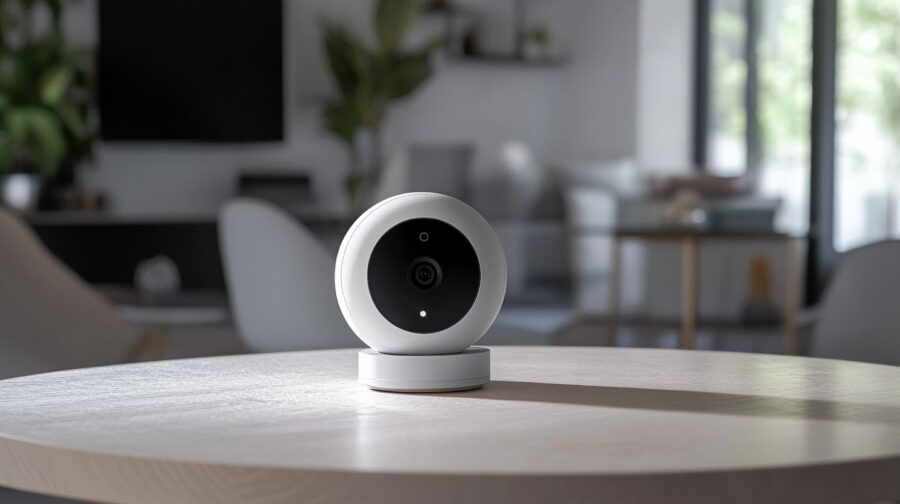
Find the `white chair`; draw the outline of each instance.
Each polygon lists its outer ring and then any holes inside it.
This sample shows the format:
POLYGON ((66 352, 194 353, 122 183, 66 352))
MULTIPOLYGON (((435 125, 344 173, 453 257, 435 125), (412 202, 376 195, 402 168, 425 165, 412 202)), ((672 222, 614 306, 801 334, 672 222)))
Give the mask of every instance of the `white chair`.
POLYGON ((875 243, 855 249, 845 254, 820 306, 817 311, 810 351, 813 356, 887 364, 900 365, 900 239, 875 243))
POLYGON ((26 225, 13 215, 0 208, 0 379, 44 372, 119 363, 123 362, 135 346, 138 338, 137 330, 120 319, 114 309, 94 290, 47 251, 26 225))
POLYGON ((238 198, 227 202, 220 213, 219 226, 224 265, 232 307, 240 335, 251 350, 261 352, 357 347, 361 345, 344 320, 337 305, 334 286, 334 258, 313 234, 294 219, 269 203, 245 198, 238 198))

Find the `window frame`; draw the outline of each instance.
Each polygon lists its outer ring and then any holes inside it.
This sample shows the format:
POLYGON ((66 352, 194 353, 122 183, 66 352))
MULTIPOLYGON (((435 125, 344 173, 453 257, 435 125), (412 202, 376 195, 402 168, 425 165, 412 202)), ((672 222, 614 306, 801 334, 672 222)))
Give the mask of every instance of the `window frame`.
MULTIPOLYGON (((712 92, 711 73, 711 18, 712 0, 695 0, 694 75, 695 82, 694 94, 693 161, 695 169, 703 173, 709 173, 709 133, 712 92)), ((742 0, 746 31, 743 54, 747 70, 744 92, 745 127, 744 138, 746 147, 744 175, 755 179, 757 173, 760 154, 758 111, 758 56, 756 50, 759 34, 758 9, 756 0, 742 0)))
MULTIPOLYGON (((812 0, 811 78, 812 96, 810 124, 809 207, 805 285, 805 302, 814 305, 819 299, 840 257, 840 253, 834 248, 835 174, 836 93, 837 83, 836 67, 838 28, 838 0, 812 0)), ((711 18, 712 0, 695 0, 695 21, 693 131, 693 162, 698 173, 708 173, 711 97, 711 18)), ((746 119, 746 176, 756 181, 761 157, 760 128, 758 117, 758 55, 756 50, 759 34, 759 0, 743 0, 747 32, 744 55, 747 66, 747 77, 744 100, 746 119)))

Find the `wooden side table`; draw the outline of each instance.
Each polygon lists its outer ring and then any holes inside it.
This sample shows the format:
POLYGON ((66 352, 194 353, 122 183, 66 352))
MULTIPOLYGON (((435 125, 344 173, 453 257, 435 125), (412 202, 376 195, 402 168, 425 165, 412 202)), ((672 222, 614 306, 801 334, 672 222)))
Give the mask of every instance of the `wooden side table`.
POLYGON ((610 328, 612 336, 617 334, 620 308, 621 258, 621 243, 629 239, 648 241, 663 241, 681 243, 682 301, 680 348, 687 349, 695 349, 698 290, 699 262, 699 244, 703 241, 732 241, 739 242, 756 241, 777 242, 783 244, 785 261, 783 324, 783 346, 785 354, 795 355, 800 351, 796 327, 796 320, 799 298, 799 275, 797 251, 797 238, 787 234, 770 232, 730 232, 700 231, 685 229, 635 228, 631 229, 617 229, 610 232, 612 239, 612 252, 610 286, 610 328))
POLYGON ((109 503, 263 504, 293 502, 451 503, 456 502, 776 503, 815 504, 888 501, 900 497, 900 367, 787 356, 628 348, 494 347, 492 381, 481 390, 442 394, 393 394, 369 390, 356 381, 356 351, 342 350, 185 359, 60 372, 0 381, 0 485, 35 492, 109 503))

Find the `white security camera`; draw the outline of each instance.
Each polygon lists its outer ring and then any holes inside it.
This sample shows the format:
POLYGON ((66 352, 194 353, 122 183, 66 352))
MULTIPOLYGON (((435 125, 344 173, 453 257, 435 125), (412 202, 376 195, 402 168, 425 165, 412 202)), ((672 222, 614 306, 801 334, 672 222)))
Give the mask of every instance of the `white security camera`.
POLYGON ((507 264, 500 241, 487 221, 471 207, 452 197, 433 193, 406 193, 378 202, 357 219, 344 238, 336 260, 335 285, 340 309, 354 333, 371 348, 359 352, 359 380, 372 389, 409 392, 465 390, 480 387, 490 380, 490 349, 470 346, 483 336, 496 318, 506 292, 507 264))

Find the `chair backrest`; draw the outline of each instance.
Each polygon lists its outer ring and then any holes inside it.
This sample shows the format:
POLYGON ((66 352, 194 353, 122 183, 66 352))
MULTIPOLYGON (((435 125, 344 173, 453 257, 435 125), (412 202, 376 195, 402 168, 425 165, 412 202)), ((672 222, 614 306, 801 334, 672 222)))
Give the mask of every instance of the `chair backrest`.
POLYGON ((409 149, 409 171, 406 191, 411 192, 436 192, 448 195, 464 201, 470 201, 469 189, 471 164, 474 156, 474 148, 469 144, 413 144, 409 149))
POLYGON ((812 343, 812 354, 816 356, 887 364, 900 365, 900 240, 877 242, 851 251, 845 254, 833 279, 827 290, 815 328, 812 343))
POLYGON ((474 147, 468 143, 459 144, 414 144, 407 148, 393 153, 385 164, 384 172, 374 192, 374 201, 378 201, 406 192, 434 192, 448 195, 464 201, 471 201, 472 195, 470 189, 471 167, 474 156, 474 147))
POLYGON ((286 213, 266 202, 237 197, 227 203, 220 212, 220 237, 226 276, 233 311, 241 337, 251 350, 261 352, 356 347, 361 345, 341 315, 335 296, 334 279, 334 258, 311 232, 286 213))
POLYGON ((137 331, 120 319, 114 308, 88 285, 48 252, 24 223, 4 209, 0 208, 0 379, 35 373, 119 363, 124 360, 137 341, 137 331))

